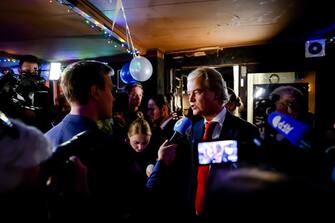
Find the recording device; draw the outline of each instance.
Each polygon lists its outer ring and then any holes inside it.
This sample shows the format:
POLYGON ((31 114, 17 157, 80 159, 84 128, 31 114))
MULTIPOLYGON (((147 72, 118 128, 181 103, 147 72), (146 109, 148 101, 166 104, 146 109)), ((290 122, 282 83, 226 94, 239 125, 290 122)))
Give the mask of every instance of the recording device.
POLYGON ((94 152, 100 149, 105 148, 104 144, 107 142, 104 140, 105 135, 99 130, 92 130, 90 131, 84 131, 74 136, 69 140, 57 146, 54 151, 51 157, 47 161, 42 164, 42 174, 46 179, 48 176, 55 175, 65 172, 71 168, 72 162, 68 159, 72 156, 77 156, 81 159, 83 158, 87 158, 91 157, 94 152))
POLYGON ((0 95, 5 98, 7 98, 6 103, 10 103, 19 108, 25 108, 33 110, 40 109, 43 107, 39 106, 45 102, 38 100, 45 97, 40 95, 44 95, 49 94, 48 89, 45 85, 44 87, 45 80, 37 74, 27 72, 20 75, 16 75, 8 74, 0 78, 1 85, 0 95))
POLYGON ((4 113, 0 111, 0 139, 5 136, 7 135, 11 137, 12 138, 18 138, 19 134, 19 132, 17 128, 4 113))
POLYGON ((40 95, 43 94, 48 94, 48 90, 47 92, 45 85, 44 87, 45 80, 41 77, 40 76, 28 73, 26 73, 21 75, 18 83, 15 89, 17 95, 16 99, 18 99, 22 105, 23 106, 28 107, 26 108, 32 107, 33 111, 35 109, 39 109, 43 103, 39 101, 40 95))
POLYGON ((306 136, 307 135, 311 132, 311 128, 310 126, 295 119, 287 115, 285 115, 279 112, 272 112, 269 116, 267 122, 268 120, 269 125, 274 128, 277 132, 283 136, 294 145, 300 148, 310 148, 310 143, 309 143, 305 140, 306 136))
POLYGON ((238 158, 238 152, 237 141, 235 140, 219 140, 221 141, 199 142, 198 145, 198 155, 199 165, 219 164, 226 163, 230 163, 237 162, 238 158))
POLYGON ((178 143, 179 139, 180 141, 181 139, 191 127, 192 125, 192 120, 186 117, 181 118, 183 119, 178 120, 175 124, 174 129, 174 133, 170 139, 169 139, 168 143, 171 144, 178 143))

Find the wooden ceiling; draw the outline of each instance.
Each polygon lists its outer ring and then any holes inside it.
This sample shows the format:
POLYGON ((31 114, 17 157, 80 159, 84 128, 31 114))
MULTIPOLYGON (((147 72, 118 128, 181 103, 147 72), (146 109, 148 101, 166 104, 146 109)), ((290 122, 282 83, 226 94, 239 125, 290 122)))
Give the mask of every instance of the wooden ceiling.
MULTIPOLYGON (((262 44, 278 41, 304 41, 308 38, 322 38, 328 35, 333 35, 335 11, 334 4, 321 0, 315 2, 299 0, 123 0, 126 16, 134 43, 143 53, 148 49, 157 48, 166 53, 170 53, 201 48, 221 48, 262 44)), ((15 55, 34 54, 43 59, 51 61, 91 58, 103 56, 109 56, 128 53, 121 46, 108 43, 107 38, 101 32, 90 27, 81 16, 55 0, 2 0, 0 4, 0 23, 2 31, 0 37, 0 51, 15 55)), ((79 6, 83 3, 90 4, 100 11, 101 15, 109 20, 106 25, 110 26, 114 17, 116 0, 72 0, 71 3, 79 6)), ((117 28, 124 32, 125 20, 120 12, 116 20, 117 28)))

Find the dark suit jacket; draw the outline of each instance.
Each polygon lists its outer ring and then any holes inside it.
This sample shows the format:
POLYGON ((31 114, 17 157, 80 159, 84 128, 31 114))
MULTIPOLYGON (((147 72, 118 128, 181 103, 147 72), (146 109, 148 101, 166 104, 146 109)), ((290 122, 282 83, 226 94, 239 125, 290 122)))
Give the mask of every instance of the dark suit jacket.
MULTIPOLYGON (((185 182, 180 181, 175 185, 179 185, 179 189, 184 187, 185 183, 185 190, 181 190, 180 192, 178 204, 184 207, 177 207, 183 211, 184 217, 191 219, 195 212, 194 208, 197 179, 198 160, 197 143, 202 140, 204 132, 204 123, 202 119, 193 124, 192 129, 191 142, 192 146, 188 145, 189 143, 183 143, 179 146, 177 151, 186 153, 182 155, 177 154, 176 158, 180 159, 176 168, 166 167, 163 162, 157 162, 154 170, 147 182, 147 188, 152 191, 161 191, 161 188, 167 189, 173 192, 170 185, 177 182, 176 179, 169 176, 169 172, 176 173, 182 178, 183 178, 185 182)), ((248 156, 249 152, 248 150, 253 151, 253 139, 259 135, 258 130, 255 126, 227 112, 220 136, 220 139, 225 140, 233 139, 238 141, 242 145, 239 149, 244 151, 240 153, 242 156, 241 161, 253 160, 248 156)), ((215 166, 211 171, 215 170, 215 166)), ((154 197, 158 197, 155 193, 154 197)), ((169 211, 169 215, 171 215, 171 211, 169 211)))
MULTIPOLYGON (((253 140, 259 136, 259 132, 257 128, 252 124, 240 118, 233 115, 227 111, 226 115, 221 131, 219 139, 215 140, 237 140, 238 144, 238 149, 239 163, 255 162, 257 159, 256 153, 257 149, 253 141, 253 140)), ((190 184, 190 200, 192 205, 194 205, 196 190, 197 181, 198 159, 198 154, 197 147, 198 143, 202 141, 203 136, 204 132, 204 123, 203 119, 193 124, 192 129, 192 138, 191 136, 192 147, 190 151, 192 159, 191 163, 190 184)), ((217 166, 212 166, 210 169, 210 174, 217 169, 217 166)))

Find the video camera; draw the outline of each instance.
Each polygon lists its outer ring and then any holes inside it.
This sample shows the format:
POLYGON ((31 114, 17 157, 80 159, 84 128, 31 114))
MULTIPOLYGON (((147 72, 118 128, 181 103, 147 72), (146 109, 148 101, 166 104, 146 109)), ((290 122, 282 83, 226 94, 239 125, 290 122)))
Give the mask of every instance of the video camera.
POLYGON ((20 77, 17 85, 15 89, 17 96, 18 101, 23 104, 20 106, 25 106, 34 110, 38 109, 42 109, 43 102, 41 102, 43 95, 47 95, 48 94, 48 90, 46 86, 44 85, 45 81, 43 78, 38 75, 31 74, 27 73, 23 73, 25 74, 20 75, 20 77), (22 100, 23 97, 23 102, 22 100))
POLYGON ((109 149, 106 145, 108 144, 108 140, 110 140, 109 135, 98 129, 96 130, 89 130, 81 132, 74 136, 69 140, 57 146, 49 160, 46 161, 43 165, 43 170, 46 175, 53 175, 63 171, 63 170, 68 168, 71 163, 68 159, 72 156, 78 156, 84 164, 91 163, 86 160, 91 160, 95 154, 100 154, 109 149))
POLYGON ((0 78, 0 92, 1 98, 6 98, 7 103, 10 103, 16 107, 28 109, 33 110, 42 109, 45 104, 49 94, 48 89, 44 84, 45 80, 40 76, 33 73, 27 72, 22 73, 24 74, 18 75, 8 74, 0 78))

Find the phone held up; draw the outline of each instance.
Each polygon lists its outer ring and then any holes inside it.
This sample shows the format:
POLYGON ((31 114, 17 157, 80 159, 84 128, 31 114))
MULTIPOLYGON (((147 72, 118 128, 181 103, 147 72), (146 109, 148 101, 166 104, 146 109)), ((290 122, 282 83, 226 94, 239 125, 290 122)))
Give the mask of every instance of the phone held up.
POLYGON ((235 140, 219 140, 221 141, 199 142, 198 145, 198 155, 199 165, 205 165, 225 163, 230 163, 237 162, 238 158, 238 152, 237 141, 235 140))

